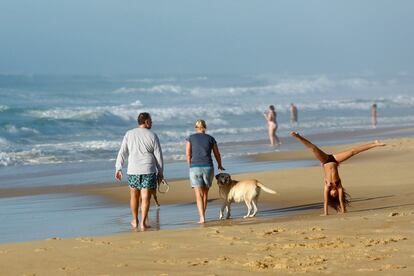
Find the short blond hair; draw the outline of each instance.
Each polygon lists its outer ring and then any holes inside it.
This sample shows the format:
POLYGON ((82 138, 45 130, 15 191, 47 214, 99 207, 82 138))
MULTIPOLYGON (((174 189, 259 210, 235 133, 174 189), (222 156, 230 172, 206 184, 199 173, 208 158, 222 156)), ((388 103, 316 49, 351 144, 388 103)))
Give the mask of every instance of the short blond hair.
POLYGON ((195 128, 201 129, 205 129, 207 128, 206 123, 204 120, 200 119, 196 121, 195 124, 195 128))

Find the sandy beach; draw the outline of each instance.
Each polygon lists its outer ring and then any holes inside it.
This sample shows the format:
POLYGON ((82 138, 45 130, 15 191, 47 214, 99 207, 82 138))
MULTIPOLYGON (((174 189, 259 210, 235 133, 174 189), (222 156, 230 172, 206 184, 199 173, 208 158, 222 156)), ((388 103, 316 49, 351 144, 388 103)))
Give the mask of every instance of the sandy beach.
MULTIPOLYGON (((277 196, 262 193, 259 202, 259 212, 257 217, 252 219, 235 218, 227 221, 211 220, 203 226, 193 228, 142 232, 138 231, 108 236, 86 236, 70 239, 55 237, 42 241, 5 244, 0 244, 0 270, 2 275, 242 275, 308 274, 409 275, 414 274, 414 190, 413 185, 414 137, 385 140, 385 148, 377 148, 355 157, 341 165, 340 172, 343 184, 353 199, 347 214, 340 215, 331 210, 329 216, 322 218, 322 171, 319 166, 233 175, 236 180, 255 178, 281 194, 277 196), (274 206, 274 211, 295 210, 301 211, 299 215, 270 218, 261 218, 260 205, 274 206)), ((194 195, 186 179, 170 183, 170 191, 166 194, 158 194, 161 204, 194 203, 194 195)), ((115 202, 128 204, 128 191, 126 187, 118 185, 107 187, 90 186, 77 192, 101 196, 115 202)), ((256 155, 257 160, 268 160, 311 159, 310 153, 304 150, 286 152, 278 152, 256 155)), ((342 145, 323 148, 327 151, 337 152, 353 145, 342 145)), ((218 199, 218 190, 215 183, 209 194, 211 199, 218 199)), ((194 205, 194 220, 197 219, 194 205)))

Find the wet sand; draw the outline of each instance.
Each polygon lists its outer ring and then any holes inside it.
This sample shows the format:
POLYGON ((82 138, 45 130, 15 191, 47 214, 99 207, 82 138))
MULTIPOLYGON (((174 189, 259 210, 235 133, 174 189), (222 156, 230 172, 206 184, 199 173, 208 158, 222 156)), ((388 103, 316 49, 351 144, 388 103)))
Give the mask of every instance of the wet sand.
MULTIPOLYGON (((0 245, 0 266, 3 274, 8 275, 227 275, 264 275, 308 273, 312 274, 369 275, 412 275, 414 271, 414 169, 414 138, 387 139, 387 147, 374 149, 355 157, 341 165, 340 172, 344 186, 354 199, 348 213, 339 215, 330 210, 330 215, 322 218, 322 171, 319 166, 233 175, 235 179, 256 178, 269 187, 278 191, 280 196, 261 193, 258 218, 244 220, 239 217, 225 221, 212 220, 203 227, 146 232, 136 231, 108 236, 86 236, 70 239, 52 237, 48 240, 0 245), (287 210, 305 212, 292 216, 270 218, 265 214, 282 213, 287 210)), ((188 180, 170 182, 170 193, 158 195, 162 204, 192 203, 194 199, 193 191, 189 188, 188 180)), ((128 204, 128 192, 125 186, 91 187, 80 192, 89 195, 97 195, 122 204, 128 204)), ((290 154, 280 153, 262 154, 255 157, 259 160, 278 160, 286 158, 310 158, 309 152, 300 150, 290 154)), ((335 152, 353 145, 322 147, 335 152)), ((218 197, 215 185, 210 193, 212 198, 218 197)))

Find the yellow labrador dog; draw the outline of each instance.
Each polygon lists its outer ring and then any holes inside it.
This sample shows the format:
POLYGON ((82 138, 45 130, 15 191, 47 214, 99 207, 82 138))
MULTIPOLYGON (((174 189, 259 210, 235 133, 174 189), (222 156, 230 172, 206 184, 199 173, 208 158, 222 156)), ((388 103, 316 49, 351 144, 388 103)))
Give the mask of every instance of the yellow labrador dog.
POLYGON ((268 193, 275 194, 278 193, 266 187, 258 181, 254 179, 240 181, 232 180, 230 175, 226 173, 220 173, 215 176, 219 187, 219 191, 220 195, 224 200, 222 207, 220 211, 219 219, 223 219, 224 215, 224 211, 226 208, 226 219, 229 219, 231 215, 230 210, 230 206, 232 202, 239 202, 244 201, 247 207, 247 213, 244 218, 250 217, 254 217, 257 212, 257 203, 260 192, 262 190, 268 193))

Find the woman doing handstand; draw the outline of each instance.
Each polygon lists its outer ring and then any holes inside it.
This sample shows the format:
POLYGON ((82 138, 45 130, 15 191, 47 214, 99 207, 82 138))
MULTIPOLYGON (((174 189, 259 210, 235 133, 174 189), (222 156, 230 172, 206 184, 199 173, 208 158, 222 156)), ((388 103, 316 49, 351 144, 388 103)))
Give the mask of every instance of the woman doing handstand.
POLYGON ((324 152, 319 148, 308 140, 296 132, 292 132, 291 135, 299 140, 303 144, 312 151, 316 158, 320 161, 324 171, 324 178, 325 182, 324 189, 324 215, 328 215, 328 205, 342 213, 346 213, 346 206, 349 205, 349 196, 343 187, 339 176, 338 169, 339 164, 357 154, 375 147, 385 146, 385 144, 377 140, 371 143, 358 146, 354 148, 335 154, 328 154, 324 152))

